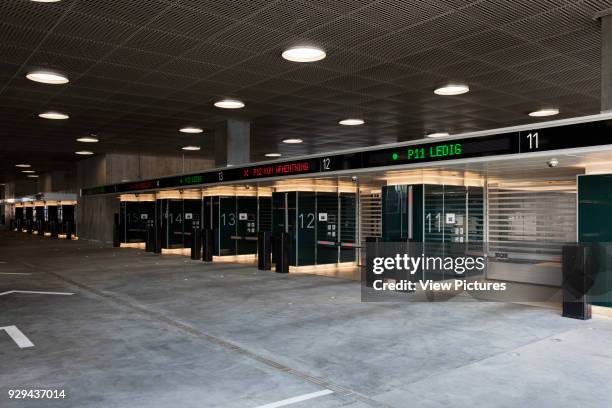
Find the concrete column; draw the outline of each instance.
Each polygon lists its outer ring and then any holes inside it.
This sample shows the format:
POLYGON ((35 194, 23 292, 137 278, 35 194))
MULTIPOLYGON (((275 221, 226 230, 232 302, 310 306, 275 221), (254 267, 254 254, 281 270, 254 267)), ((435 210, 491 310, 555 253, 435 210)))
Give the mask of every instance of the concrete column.
MULTIPOLYGON (((5 205, 1 203, 0 208, 0 225, 4 225, 9 221, 6 219, 5 212, 5 205)), ((5 184, 3 183, 4 184, 0 184, 0 199, 3 200, 5 199, 5 184)))
POLYGON ((239 119, 227 119, 215 127, 215 167, 223 167, 227 165, 237 165, 249 163, 250 159, 250 122, 239 119))
POLYGON ((612 111, 612 9, 608 9, 597 14, 596 17, 601 21, 601 50, 602 54, 601 79, 601 111, 604 112, 612 111))

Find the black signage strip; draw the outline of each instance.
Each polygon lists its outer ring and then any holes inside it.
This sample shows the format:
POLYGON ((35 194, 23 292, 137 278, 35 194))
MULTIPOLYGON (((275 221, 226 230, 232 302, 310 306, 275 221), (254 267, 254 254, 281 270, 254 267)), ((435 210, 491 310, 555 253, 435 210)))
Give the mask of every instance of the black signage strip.
POLYGON ((536 128, 526 131, 518 131, 487 136, 458 139, 448 139, 376 149, 366 149, 362 151, 309 157, 300 159, 240 167, 231 167, 199 173, 81 189, 82 196, 105 194, 135 192, 149 190, 176 188, 290 176, 394 166, 403 164, 426 163, 441 161, 566 149, 612 144, 612 119, 553 127, 536 128))

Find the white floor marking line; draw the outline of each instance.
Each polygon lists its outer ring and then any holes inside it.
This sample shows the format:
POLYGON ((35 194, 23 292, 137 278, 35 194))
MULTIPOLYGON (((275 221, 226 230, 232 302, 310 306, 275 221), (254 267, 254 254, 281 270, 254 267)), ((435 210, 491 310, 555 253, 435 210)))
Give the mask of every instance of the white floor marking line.
POLYGON ((39 291, 31 291, 13 290, 12 290, 0 293, 0 296, 6 295, 14 293, 35 294, 59 295, 66 295, 66 296, 70 295, 74 295, 74 293, 66 292, 59 292, 39 291))
POLYGON ((10 326, 0 327, 0 330, 5 330, 7 334, 11 337, 20 348, 27 348, 34 347, 34 344, 14 325, 10 326))
POLYGON ((272 403, 267 404, 256 407, 257 408, 276 408, 285 406, 312 399, 331 394, 334 392, 327 389, 320 391, 311 393, 283 400, 272 403))
POLYGON ((4 272, 0 272, 0 275, 30 275, 33 273, 14 273, 4 272))

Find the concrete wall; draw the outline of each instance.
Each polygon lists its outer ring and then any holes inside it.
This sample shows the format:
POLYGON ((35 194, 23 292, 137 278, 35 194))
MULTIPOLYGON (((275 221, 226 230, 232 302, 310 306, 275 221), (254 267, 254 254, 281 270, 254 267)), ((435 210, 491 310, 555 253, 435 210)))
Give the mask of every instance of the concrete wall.
POLYGON ((116 197, 100 196, 102 197, 81 197, 78 199, 77 212, 77 234, 80 239, 108 243, 112 243, 113 223, 113 218, 115 213, 119 212, 119 199, 116 197))
MULTIPOLYGON (((79 188, 92 187, 102 185, 147 179, 183 173, 202 171, 214 167, 214 161, 200 158, 186 158, 182 156, 165 156, 118 154, 114 153, 101 156, 97 156, 81 161, 77 164, 77 183, 79 188)), ((112 242, 112 226, 114 214, 119 212, 119 198, 114 196, 95 196, 91 197, 80 197, 77 212, 77 232, 80 239, 108 242, 112 242)))
MULTIPOLYGON (((79 197, 77 208, 77 234, 80 239, 108 242, 112 242, 112 226, 113 214, 119 210, 118 198, 112 197, 103 196, 99 197, 79 197)), ((107 156, 94 156, 94 157, 77 162, 77 184, 80 188, 108 184, 107 156)))
POLYGON ((7 189, 5 194, 7 198, 13 198, 26 196, 44 192, 69 193, 76 193, 77 189, 76 168, 71 171, 56 171, 39 174, 39 178, 25 178, 6 183, 7 189))
POLYGON ((13 187, 12 190, 15 197, 20 197, 35 194, 39 192, 37 179, 26 179, 22 180, 16 180, 10 183, 13 187))
POLYGON ((74 193, 77 192, 76 168, 72 171, 55 171, 44 173, 37 180, 36 185, 38 192, 74 193))
POLYGON ((106 158, 107 183, 119 183, 123 181, 132 181, 159 177, 177 174, 201 171, 214 167, 214 161, 200 158, 185 158, 182 156, 165 156, 143 155, 109 154, 106 158))
MULTIPOLYGON (((3 196, 0 198, 7 199, 15 197, 15 190, 14 192, 15 184, 13 183, 6 183, 3 187, 3 196)), ((8 205, 4 207, 5 222, 8 224, 10 220, 14 218, 14 210, 13 206, 8 205)))

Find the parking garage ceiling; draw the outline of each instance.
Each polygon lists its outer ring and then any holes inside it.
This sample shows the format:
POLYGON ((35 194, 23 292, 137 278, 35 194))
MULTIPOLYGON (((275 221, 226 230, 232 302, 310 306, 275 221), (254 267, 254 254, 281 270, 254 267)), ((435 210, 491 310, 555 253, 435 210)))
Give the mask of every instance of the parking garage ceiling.
POLYGON ((433 132, 457 133, 534 122, 527 113, 545 107, 557 107, 562 112, 556 118, 598 113, 600 109, 600 27, 593 15, 612 6, 612 0, 373 0, 276 0, 149 0, 145 1, 73 0, 45 3, 23 0, 3 0, 0 5, 0 108, 2 115, 0 162, 0 182, 19 175, 14 163, 28 161, 40 171, 62 168, 82 157, 73 154, 84 146, 75 139, 93 134, 101 141, 90 148, 96 152, 133 152, 182 154, 181 146, 199 144, 203 150, 186 154, 202 157, 211 156, 213 126, 227 117, 240 117, 253 121, 252 160, 262 160, 265 153, 278 152, 288 156, 415 139, 433 132), (319 62, 297 63, 284 60, 280 54, 289 47, 302 44, 320 46, 328 56, 319 62), (65 85, 46 85, 27 80, 26 73, 41 68, 64 72, 71 81, 65 85), (440 97, 432 90, 448 83, 468 83, 471 92, 460 96, 440 97), (226 97, 239 99, 247 105, 243 109, 227 111, 212 106, 215 101, 226 97), (51 110, 68 113, 70 119, 54 121, 38 118, 39 113, 51 110), (364 126, 340 126, 337 121, 350 117, 363 118, 364 126), (178 129, 188 125, 204 128, 201 134, 181 134, 178 129), (280 142, 287 138, 300 138, 304 143, 291 145, 280 142))

